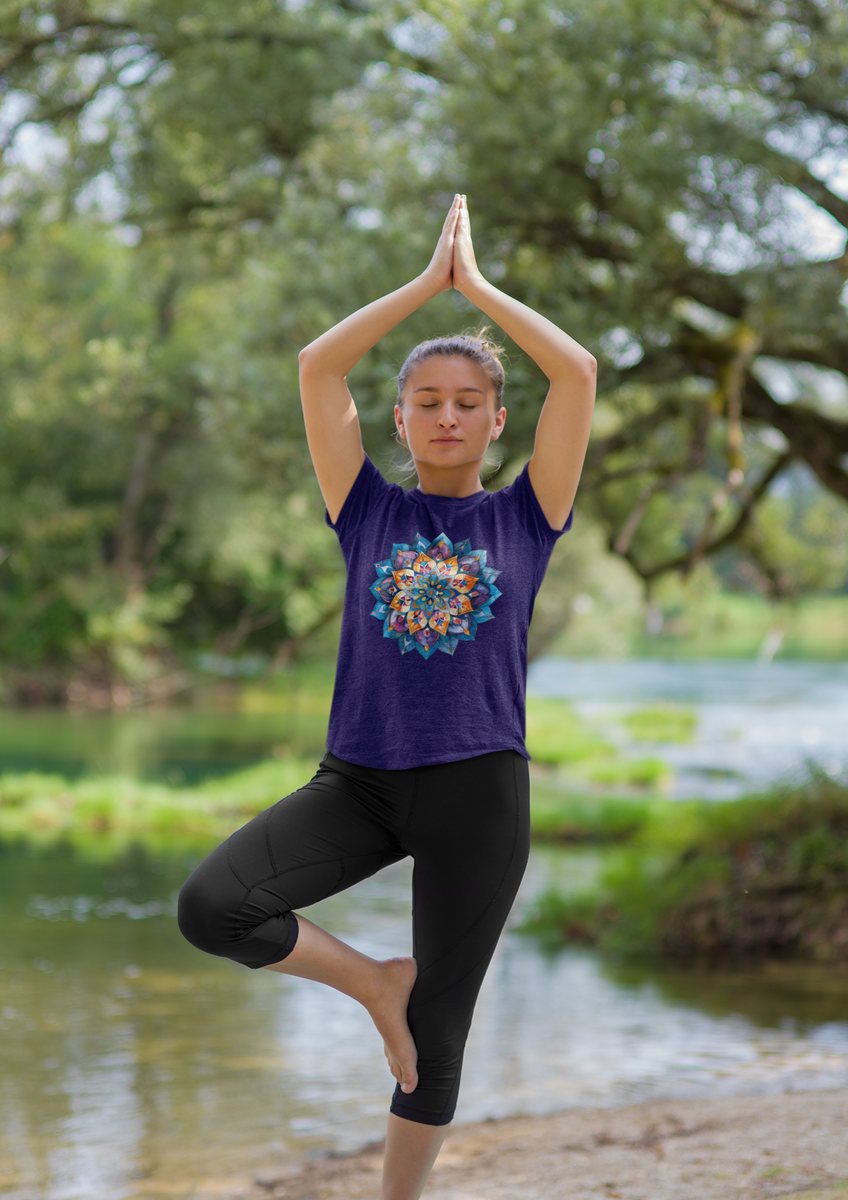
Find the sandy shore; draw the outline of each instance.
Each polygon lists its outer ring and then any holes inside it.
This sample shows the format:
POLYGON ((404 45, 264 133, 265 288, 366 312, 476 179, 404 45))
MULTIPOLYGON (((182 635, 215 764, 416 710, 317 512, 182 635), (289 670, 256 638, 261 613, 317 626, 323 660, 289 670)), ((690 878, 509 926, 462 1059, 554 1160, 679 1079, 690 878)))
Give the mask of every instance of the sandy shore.
MULTIPOLYGON (((769 1096, 656 1102, 615 1110, 580 1111, 539 1118, 516 1118, 457 1128, 450 1135, 424 1195, 424 1200, 655 1200, 765 1200, 769 1197, 796 1197, 800 1200, 848 1200, 848 1089, 769 1096)), ((377 1200, 382 1147, 374 1145, 354 1155, 311 1162, 295 1174, 261 1178, 238 1199, 278 1198, 282 1200, 377 1200)))

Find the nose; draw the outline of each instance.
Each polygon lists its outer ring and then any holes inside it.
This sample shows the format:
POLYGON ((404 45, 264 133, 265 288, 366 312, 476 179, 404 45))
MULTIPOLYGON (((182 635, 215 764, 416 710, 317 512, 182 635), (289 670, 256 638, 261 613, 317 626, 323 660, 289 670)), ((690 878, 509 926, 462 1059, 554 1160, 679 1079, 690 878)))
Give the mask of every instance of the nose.
POLYGON ((442 406, 439 415, 438 422, 440 426, 446 429, 456 426, 457 422, 453 404, 450 401, 442 406))

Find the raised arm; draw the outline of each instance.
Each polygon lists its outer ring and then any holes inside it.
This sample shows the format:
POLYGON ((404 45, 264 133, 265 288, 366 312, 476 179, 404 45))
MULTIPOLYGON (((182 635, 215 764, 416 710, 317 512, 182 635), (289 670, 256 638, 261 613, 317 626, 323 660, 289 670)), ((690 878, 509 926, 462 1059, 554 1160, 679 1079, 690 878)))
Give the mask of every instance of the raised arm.
POLYGON ((476 264, 465 197, 461 197, 454 247, 453 286, 496 323, 533 359, 548 378, 550 385, 537 426, 534 451, 529 467, 530 480, 539 503, 550 525, 558 530, 564 525, 573 504, 589 439, 595 394, 596 362, 592 355, 549 320, 502 292, 484 279, 476 264))
POLYGON ((452 260, 454 239, 462 200, 457 195, 449 212, 431 262, 423 273, 409 283, 352 314, 304 348, 299 355, 300 387, 308 444, 318 480, 331 520, 335 521, 360 470, 364 459, 358 416, 346 379, 350 370, 385 334, 434 296, 452 287, 452 260))

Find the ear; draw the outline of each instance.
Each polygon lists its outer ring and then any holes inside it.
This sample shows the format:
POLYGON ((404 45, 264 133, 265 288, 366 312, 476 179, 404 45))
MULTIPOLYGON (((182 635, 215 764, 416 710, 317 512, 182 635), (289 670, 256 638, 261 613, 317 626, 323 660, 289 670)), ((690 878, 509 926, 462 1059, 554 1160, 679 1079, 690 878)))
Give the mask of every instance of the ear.
POLYGON ((495 413, 495 422, 491 437, 491 441, 495 441, 500 435, 504 426, 506 418, 506 409, 502 407, 495 413))
POLYGON ((405 440, 406 436, 404 427, 402 407, 397 404, 394 407, 394 416, 397 432, 401 439, 405 440))

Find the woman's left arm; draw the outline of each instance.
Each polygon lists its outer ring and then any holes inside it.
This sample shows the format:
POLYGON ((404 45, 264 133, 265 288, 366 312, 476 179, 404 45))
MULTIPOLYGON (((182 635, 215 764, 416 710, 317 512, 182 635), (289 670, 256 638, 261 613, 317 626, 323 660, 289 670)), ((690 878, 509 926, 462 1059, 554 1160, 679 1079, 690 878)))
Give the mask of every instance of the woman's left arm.
POLYGON ((484 279, 476 264, 465 197, 462 206, 455 236, 453 264, 453 286, 504 330, 536 363, 548 378, 550 386, 537 426, 534 450, 529 466, 530 481, 545 516, 552 528, 561 529, 567 520, 576 494, 590 433, 596 382, 596 361, 592 355, 549 320, 502 292, 484 279))

